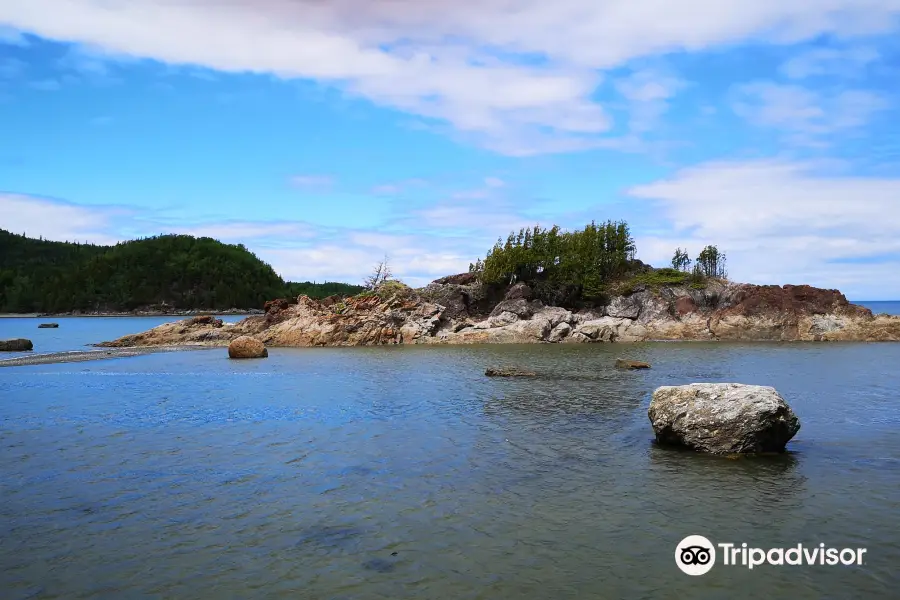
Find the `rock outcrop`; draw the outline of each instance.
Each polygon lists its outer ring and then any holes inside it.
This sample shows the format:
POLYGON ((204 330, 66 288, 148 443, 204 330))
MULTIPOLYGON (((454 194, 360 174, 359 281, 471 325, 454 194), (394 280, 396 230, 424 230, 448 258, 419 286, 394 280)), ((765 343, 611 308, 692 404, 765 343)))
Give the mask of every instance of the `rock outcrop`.
POLYGON ((264 344, 255 338, 248 336, 240 336, 231 342, 228 347, 228 354, 230 359, 247 359, 264 358, 268 357, 268 352, 264 344))
POLYGON ((733 454, 783 452, 787 443, 800 429, 799 421, 785 401, 773 387, 727 383, 700 383, 681 386, 667 386, 658 388, 653 394, 648 415, 659 443, 681 446, 702 452, 717 454, 733 454))
POLYGON ((20 338, 15 339, 0 340, 0 351, 20 352, 33 350, 33 344, 31 340, 20 338))
POLYGON ((900 317, 874 316, 868 309, 850 304, 840 292, 803 286, 760 286, 711 280, 702 290, 689 286, 663 286, 657 289, 643 288, 610 299, 607 305, 578 310, 542 304, 528 286, 520 283, 503 290, 484 287, 467 274, 441 279, 415 291, 393 280, 374 292, 350 298, 331 297, 318 301, 301 295, 294 304, 284 298, 266 303, 266 315, 248 317, 235 324, 223 324, 218 318, 203 316, 165 325, 99 345, 116 347, 182 344, 225 345, 240 335, 251 335, 269 346, 345 346, 422 343, 453 344, 510 343, 596 343, 659 340, 860 341, 900 341, 900 317))

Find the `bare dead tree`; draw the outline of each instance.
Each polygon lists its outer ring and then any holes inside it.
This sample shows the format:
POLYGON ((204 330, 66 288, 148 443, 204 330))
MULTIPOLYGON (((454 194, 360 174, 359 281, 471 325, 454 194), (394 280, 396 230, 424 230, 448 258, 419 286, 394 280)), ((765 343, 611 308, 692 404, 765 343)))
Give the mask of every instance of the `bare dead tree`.
POLYGON ((364 284, 367 290, 374 290, 386 281, 392 277, 392 274, 387 255, 385 255, 384 259, 377 264, 373 269, 372 274, 366 277, 364 284))

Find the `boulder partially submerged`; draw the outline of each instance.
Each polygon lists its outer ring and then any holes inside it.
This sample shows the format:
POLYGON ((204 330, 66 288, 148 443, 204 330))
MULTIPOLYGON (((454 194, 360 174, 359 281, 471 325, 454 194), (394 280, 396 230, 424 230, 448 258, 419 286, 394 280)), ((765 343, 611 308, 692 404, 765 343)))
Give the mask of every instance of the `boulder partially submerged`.
POLYGON ((648 415, 659 443, 684 447, 701 452, 724 455, 733 454, 784 452, 787 443, 801 429, 799 420, 779 393, 772 387, 731 383, 696 383, 688 385, 659 387, 653 394, 648 415))
POLYGON ((650 364, 646 362, 628 359, 617 358, 615 364, 615 366, 618 368, 634 370, 635 369, 647 369, 652 368, 650 364))
POLYGON ((0 351, 7 351, 14 352, 29 351, 33 350, 33 344, 31 340, 20 338, 15 339, 0 340, 0 351))
POLYGON ((265 358, 269 356, 266 347, 261 341, 249 336, 240 336, 231 342, 228 347, 228 352, 229 358, 236 359, 244 359, 265 358))

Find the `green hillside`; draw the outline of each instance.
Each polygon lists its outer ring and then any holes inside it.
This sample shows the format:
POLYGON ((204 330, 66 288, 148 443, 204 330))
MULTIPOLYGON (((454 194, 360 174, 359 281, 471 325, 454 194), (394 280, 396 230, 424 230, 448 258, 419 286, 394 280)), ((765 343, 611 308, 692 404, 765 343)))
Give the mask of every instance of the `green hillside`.
POLYGON ((38 240, 0 230, 0 312, 64 312, 78 310, 123 311, 163 304, 179 309, 196 309, 261 308, 266 300, 281 297, 294 297, 301 293, 314 297, 322 297, 332 294, 355 294, 363 289, 359 286, 331 282, 323 284, 284 282, 271 267, 241 245, 225 244, 213 239, 179 235, 165 235, 105 246, 38 240))

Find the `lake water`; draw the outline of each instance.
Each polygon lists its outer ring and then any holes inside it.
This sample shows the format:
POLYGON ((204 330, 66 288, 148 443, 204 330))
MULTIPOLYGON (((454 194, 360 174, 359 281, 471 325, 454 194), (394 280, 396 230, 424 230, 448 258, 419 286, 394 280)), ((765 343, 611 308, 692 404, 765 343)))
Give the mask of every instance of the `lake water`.
MULTIPOLYGON (((228 361, 223 348, 85 363, 0 368, 0 588, 3 599, 38 598, 546 599, 593 598, 894 598, 900 581, 900 371, 900 344, 661 344, 272 349, 266 361, 228 361), (729 381, 776 386, 798 414, 803 427, 783 457, 731 460, 657 448, 646 413, 651 393, 658 385, 729 381), (717 566, 701 578, 683 575, 674 564, 675 545, 688 534, 764 548, 803 545, 867 548, 864 566, 717 566), (544 375, 535 379, 501 380, 483 377, 486 365, 523 365, 544 375), (650 361, 649 371, 625 372, 612 368, 617 355, 650 361)), ((57 345, 77 346, 148 328, 149 319, 90 319, 61 319, 57 345)), ((33 320, 28 337, 41 341, 33 320)))
POLYGON ((867 307, 875 314, 881 314, 900 315, 900 301, 854 301, 854 303, 867 307))

